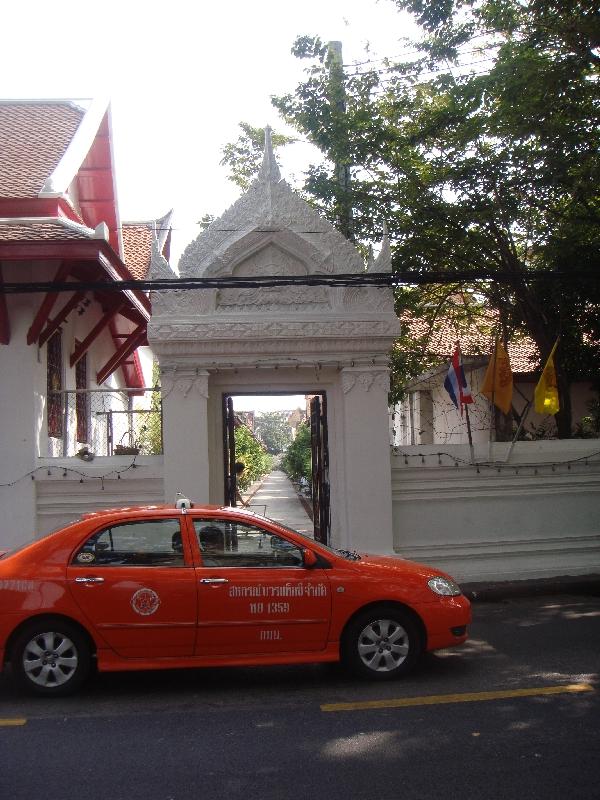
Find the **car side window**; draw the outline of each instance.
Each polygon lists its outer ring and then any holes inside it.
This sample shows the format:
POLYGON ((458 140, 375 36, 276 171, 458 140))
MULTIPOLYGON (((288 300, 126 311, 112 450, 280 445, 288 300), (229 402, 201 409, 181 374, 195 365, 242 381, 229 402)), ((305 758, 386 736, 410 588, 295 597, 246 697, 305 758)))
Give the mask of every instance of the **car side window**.
POLYGON ((75 554, 72 561, 73 565, 116 566, 184 566, 182 538, 179 519, 151 519, 114 524, 93 534, 75 554))
POLYGON ((301 548, 281 537, 256 526, 231 521, 195 519, 194 525, 202 558, 202 565, 208 567, 233 567, 264 568, 302 567, 304 562, 301 548))

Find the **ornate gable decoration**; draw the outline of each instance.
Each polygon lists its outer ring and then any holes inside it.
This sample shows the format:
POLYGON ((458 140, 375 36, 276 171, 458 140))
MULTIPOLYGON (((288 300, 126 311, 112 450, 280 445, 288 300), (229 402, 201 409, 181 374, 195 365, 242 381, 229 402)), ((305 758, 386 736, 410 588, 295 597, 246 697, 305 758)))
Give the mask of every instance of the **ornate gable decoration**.
MULTIPOLYGON (((265 288, 245 288, 205 289, 152 293, 153 317, 149 327, 149 337, 155 344, 163 340, 228 340, 230 351, 232 339, 250 339, 298 338, 299 331, 307 337, 384 337, 390 341, 383 347, 386 351, 399 332, 399 323, 394 313, 392 292, 390 288, 309 286, 302 285, 265 288)), ((260 172, 248 191, 187 247, 179 263, 180 276, 186 278, 250 278, 260 276, 286 276, 356 274, 365 272, 366 267, 359 252, 340 232, 307 203, 282 179, 273 154, 270 128, 265 130, 265 151, 260 172)), ((389 244, 386 233, 380 256, 368 266, 372 272, 390 270, 389 244)), ((170 268, 155 255, 150 275, 165 278, 170 268)))
MULTIPOLYGON (((188 246, 181 259, 179 266, 182 277, 229 277, 245 273, 244 261, 270 243, 296 262, 295 269, 302 265, 303 271, 310 274, 354 273, 364 271, 364 264, 358 252, 329 222, 324 219, 283 181, 273 155, 270 129, 266 128, 265 153, 259 175, 250 188, 222 217, 214 221, 207 230, 188 246)), ((270 265, 268 257, 261 267, 261 274, 268 274, 265 270, 270 265)), ((299 274, 295 272, 277 272, 273 274, 299 274)))

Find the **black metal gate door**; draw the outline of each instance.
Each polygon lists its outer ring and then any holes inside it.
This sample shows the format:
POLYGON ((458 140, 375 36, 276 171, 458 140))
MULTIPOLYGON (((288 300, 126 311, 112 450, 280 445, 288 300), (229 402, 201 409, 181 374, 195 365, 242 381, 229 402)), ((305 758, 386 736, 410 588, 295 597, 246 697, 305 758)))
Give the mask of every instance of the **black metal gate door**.
POLYGON ((233 400, 231 396, 223 395, 223 417, 224 421, 223 430, 224 466, 224 501, 225 505, 232 506, 236 506, 237 484, 235 465, 236 460, 235 447, 235 426, 233 400))
POLYGON ((327 424, 327 413, 326 395, 315 395, 310 402, 311 445, 312 465, 312 488, 314 535, 316 540, 325 544, 329 544, 330 534, 330 499, 327 424))

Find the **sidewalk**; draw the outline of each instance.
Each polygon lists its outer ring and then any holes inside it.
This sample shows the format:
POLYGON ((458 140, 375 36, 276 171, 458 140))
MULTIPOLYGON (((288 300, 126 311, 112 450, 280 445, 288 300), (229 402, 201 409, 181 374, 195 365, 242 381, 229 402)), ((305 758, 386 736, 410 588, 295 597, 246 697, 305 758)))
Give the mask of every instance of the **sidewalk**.
POLYGON ((247 509, 281 523, 308 536, 313 537, 313 524, 300 501, 290 480, 284 472, 279 470, 273 470, 257 487, 253 486, 244 494, 244 500, 249 497, 247 509))
POLYGON ((586 576, 561 576, 550 578, 495 582, 470 582, 459 583, 463 592, 473 602, 499 602, 513 598, 519 598, 541 596, 569 595, 584 595, 600 597, 600 575, 588 575, 586 576))

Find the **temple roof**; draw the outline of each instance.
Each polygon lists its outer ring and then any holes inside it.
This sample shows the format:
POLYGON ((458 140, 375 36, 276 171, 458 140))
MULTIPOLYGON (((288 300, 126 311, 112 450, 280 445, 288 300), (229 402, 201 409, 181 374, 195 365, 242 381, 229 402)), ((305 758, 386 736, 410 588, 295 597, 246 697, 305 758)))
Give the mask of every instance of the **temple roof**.
MULTIPOLYGON (((434 329, 430 331, 428 322, 414 317, 409 314, 402 314, 401 321, 404 336, 409 335, 413 340, 426 336, 427 340, 424 356, 446 363, 450 360, 455 348, 455 342, 459 339, 463 358, 489 357, 493 349, 493 340, 489 333, 481 330, 475 326, 458 332, 451 320, 442 318, 437 320, 434 329)), ((539 361, 538 348, 530 337, 521 336, 510 339, 507 349, 513 372, 526 374, 538 370, 539 361)), ((491 329, 497 321, 497 313, 490 309, 486 316, 487 324, 491 329)))
POLYGON ((84 116, 84 109, 68 101, 14 101, 0 101, 0 197, 9 198, 37 197, 42 190, 47 179, 53 172, 64 155, 84 116))

